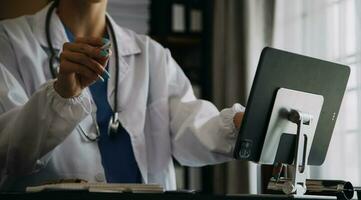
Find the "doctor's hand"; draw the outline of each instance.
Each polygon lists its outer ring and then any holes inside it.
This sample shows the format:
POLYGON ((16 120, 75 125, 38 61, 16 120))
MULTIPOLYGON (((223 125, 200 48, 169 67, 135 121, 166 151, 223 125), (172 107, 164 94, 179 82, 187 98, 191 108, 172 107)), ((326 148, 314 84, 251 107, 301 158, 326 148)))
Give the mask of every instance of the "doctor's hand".
POLYGON ((60 62, 59 73, 56 81, 54 84, 55 91, 61 96, 65 98, 75 97, 80 95, 83 89, 87 87, 93 83, 101 76, 102 76, 105 70, 105 67, 111 53, 110 51, 102 50, 100 47, 104 45, 105 40, 101 38, 78 38, 72 43, 65 43, 63 46, 63 50, 60 56, 60 62))
POLYGON ((244 114, 243 112, 238 112, 240 113, 236 113, 233 119, 233 121, 237 129, 240 129, 242 122, 244 114))

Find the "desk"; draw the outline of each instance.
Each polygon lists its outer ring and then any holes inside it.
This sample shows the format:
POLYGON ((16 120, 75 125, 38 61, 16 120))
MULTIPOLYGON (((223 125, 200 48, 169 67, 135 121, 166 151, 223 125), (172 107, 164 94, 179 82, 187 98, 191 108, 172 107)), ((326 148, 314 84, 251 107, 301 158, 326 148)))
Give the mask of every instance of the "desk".
MULTIPOLYGON (((63 191, 61 192, 45 192, 35 193, 5 194, 0 194, 0 200, 265 200, 288 199, 293 199, 283 196, 256 195, 215 195, 197 194, 175 193, 153 194, 144 194, 122 193, 91 193, 84 191, 63 191)), ((318 200, 315 198, 304 198, 301 200, 318 200)))

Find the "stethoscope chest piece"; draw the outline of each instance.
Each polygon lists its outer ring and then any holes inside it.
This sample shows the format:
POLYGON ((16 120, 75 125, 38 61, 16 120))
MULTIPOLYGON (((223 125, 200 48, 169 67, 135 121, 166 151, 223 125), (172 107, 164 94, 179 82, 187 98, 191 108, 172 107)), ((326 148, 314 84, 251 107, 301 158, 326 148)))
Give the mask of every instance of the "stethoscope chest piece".
POLYGON ((119 116, 117 112, 115 112, 112 116, 109 122, 108 131, 108 135, 111 136, 112 136, 116 135, 120 126, 119 116))

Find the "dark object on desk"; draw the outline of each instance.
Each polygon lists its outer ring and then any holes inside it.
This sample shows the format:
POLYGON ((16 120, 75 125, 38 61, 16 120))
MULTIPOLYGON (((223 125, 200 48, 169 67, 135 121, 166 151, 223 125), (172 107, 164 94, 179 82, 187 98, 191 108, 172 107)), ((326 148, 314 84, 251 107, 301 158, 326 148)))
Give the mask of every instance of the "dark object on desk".
MULTIPOLYGON (((324 161, 337 117, 348 79, 350 71, 349 67, 342 65, 279 50, 271 48, 265 48, 262 52, 255 77, 241 128, 237 140, 234 155, 237 159, 247 160, 259 162, 268 125, 276 94, 279 88, 283 88, 315 94, 323 96, 324 101, 309 156, 307 165, 321 165, 324 161)), ((291 152, 293 149, 284 149, 283 151, 291 152)))
POLYGON ((42 185, 51 184, 69 183, 87 183, 88 181, 81 179, 60 179, 58 180, 52 180, 44 182, 42 185))
POLYGON ((166 194, 195 194, 200 192, 201 191, 193 190, 179 189, 181 190, 170 190, 163 192, 166 194))

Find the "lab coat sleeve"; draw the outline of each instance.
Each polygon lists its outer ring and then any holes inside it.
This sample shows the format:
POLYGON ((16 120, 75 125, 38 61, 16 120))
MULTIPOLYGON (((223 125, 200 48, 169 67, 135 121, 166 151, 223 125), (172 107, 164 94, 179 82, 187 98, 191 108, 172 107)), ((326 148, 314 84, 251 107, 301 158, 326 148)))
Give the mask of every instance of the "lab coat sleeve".
POLYGON ((172 58, 168 50, 166 58, 167 60, 169 89, 170 125, 172 137, 172 147, 173 155, 182 165, 193 166, 201 166, 209 164, 215 164, 227 161, 232 160, 233 151, 238 131, 235 126, 233 120, 235 113, 244 111, 244 107, 239 104, 234 104, 232 108, 227 108, 219 112, 217 108, 210 102, 203 100, 196 99, 193 92, 190 82, 178 65, 172 58))
POLYGON ((84 117, 91 112, 91 106, 88 94, 82 94, 77 97, 66 99, 57 94, 53 86, 54 81, 50 81, 46 83, 36 92, 29 98, 27 96, 23 89, 17 81, 5 68, 0 65, 0 162, 0 183, 7 177, 28 174, 35 172, 42 166, 42 158, 64 140, 84 117))

